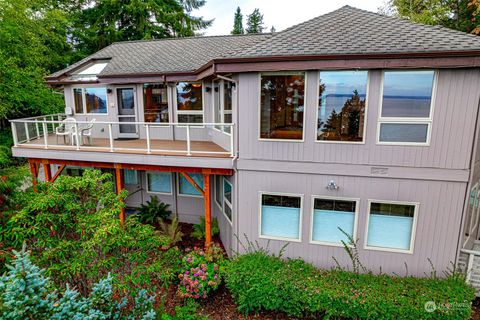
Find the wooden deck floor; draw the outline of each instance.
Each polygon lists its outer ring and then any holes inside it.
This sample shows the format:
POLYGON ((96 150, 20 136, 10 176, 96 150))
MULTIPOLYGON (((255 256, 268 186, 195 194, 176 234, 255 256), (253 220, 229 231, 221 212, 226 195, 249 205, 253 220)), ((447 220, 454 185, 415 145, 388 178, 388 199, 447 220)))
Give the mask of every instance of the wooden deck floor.
MULTIPOLYGON (((81 145, 80 150, 76 150, 76 146, 72 146, 64 143, 63 137, 59 137, 57 145, 56 135, 50 134, 48 137, 48 150, 69 150, 79 152, 106 152, 111 153, 109 139, 101 138, 92 138, 92 145, 81 145)), ((187 156, 187 141, 157 140, 151 140, 151 154, 156 155, 187 156)), ((230 157, 229 152, 213 142, 207 141, 191 141, 191 146, 192 156, 197 157, 217 157, 226 158, 230 157)), ((113 145, 114 149, 113 153, 147 154, 147 144, 145 139, 119 139, 114 141, 113 145)), ((17 145, 21 148, 44 148, 44 137, 17 145)))

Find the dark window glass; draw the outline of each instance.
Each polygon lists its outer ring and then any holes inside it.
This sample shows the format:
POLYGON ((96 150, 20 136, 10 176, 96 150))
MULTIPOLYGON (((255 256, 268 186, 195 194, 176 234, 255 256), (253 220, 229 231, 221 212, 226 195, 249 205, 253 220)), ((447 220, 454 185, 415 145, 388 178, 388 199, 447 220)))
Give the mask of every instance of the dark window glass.
POLYGON ((414 205, 395 204, 383 203, 371 203, 371 214, 384 215, 397 216, 414 217, 415 207, 414 205))
POLYGON ((304 87, 305 83, 303 74, 297 75, 262 75, 261 82, 261 102, 260 137, 267 139, 278 139, 301 140, 303 137, 304 96, 304 87))
POLYGON ((83 106, 83 93, 81 88, 75 88, 73 89, 74 101, 75 109, 75 113, 84 113, 83 106))
POLYGON ((179 114, 178 117, 178 122, 181 123, 203 123, 203 115, 199 114, 199 115, 194 114, 190 115, 186 114, 179 114))
POLYGON ((199 111, 203 110, 202 93, 202 83, 196 83, 182 82, 177 84, 177 109, 180 111, 199 111))
POLYGON ((317 131, 317 140, 340 141, 363 141, 364 131, 366 91, 368 78, 368 71, 331 71, 320 73, 319 101, 317 131))
POLYGON ((333 200, 329 199, 315 199, 314 204, 314 209, 319 210, 343 211, 346 212, 355 212, 355 210, 356 202, 352 201, 333 200))
POLYGON ((145 122, 169 122, 168 105, 167 90, 167 86, 163 84, 144 84, 143 90, 144 98, 144 110, 145 122))
POLYGON ((427 141, 428 131, 428 124, 421 124, 399 123, 380 123, 380 135, 379 140, 382 142, 404 142, 419 143, 423 143, 427 141))
POLYGON ((272 195, 268 195, 266 194, 262 196, 262 205, 274 206, 287 207, 300 208, 300 203, 301 199, 298 197, 288 196, 272 195))

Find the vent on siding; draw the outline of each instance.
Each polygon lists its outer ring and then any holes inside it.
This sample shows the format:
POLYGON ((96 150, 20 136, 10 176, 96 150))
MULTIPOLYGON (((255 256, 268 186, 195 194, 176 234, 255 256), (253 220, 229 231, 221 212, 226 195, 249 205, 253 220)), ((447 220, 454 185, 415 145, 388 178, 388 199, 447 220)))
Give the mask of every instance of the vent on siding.
POLYGON ((371 170, 371 174, 374 175, 387 175, 388 173, 388 168, 380 167, 372 167, 371 170))

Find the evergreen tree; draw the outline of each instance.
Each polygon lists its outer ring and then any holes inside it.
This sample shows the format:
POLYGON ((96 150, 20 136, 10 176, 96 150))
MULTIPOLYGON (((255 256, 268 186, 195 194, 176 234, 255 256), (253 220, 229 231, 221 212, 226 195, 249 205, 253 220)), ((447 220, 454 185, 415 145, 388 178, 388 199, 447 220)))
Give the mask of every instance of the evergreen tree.
POLYGON ((252 34, 253 33, 262 33, 264 29, 263 14, 262 15, 257 7, 251 14, 247 16, 247 24, 246 33, 252 34))
POLYGON ((237 7, 234 17, 234 25, 231 34, 244 34, 243 21, 243 15, 242 15, 240 7, 237 7))
POLYGON ((270 30, 271 33, 275 33, 276 32, 276 28, 272 25, 272 26, 270 30))

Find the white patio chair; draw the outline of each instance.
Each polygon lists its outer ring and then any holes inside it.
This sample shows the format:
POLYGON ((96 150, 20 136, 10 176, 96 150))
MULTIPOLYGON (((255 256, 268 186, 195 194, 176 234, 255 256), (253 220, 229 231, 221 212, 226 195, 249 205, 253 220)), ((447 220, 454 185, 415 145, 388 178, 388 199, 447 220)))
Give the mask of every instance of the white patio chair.
POLYGON ((84 144, 85 144, 85 139, 87 139, 88 143, 88 145, 92 145, 92 130, 96 119, 94 118, 84 127, 79 129, 80 133, 81 143, 84 144))
POLYGON ((64 120, 63 121, 61 125, 55 128, 56 138, 56 142, 58 145, 58 140, 59 136, 63 136, 64 142, 64 144, 67 144, 66 140, 68 137, 69 143, 73 145, 73 137, 76 131, 76 119, 74 118, 69 117, 64 120))

